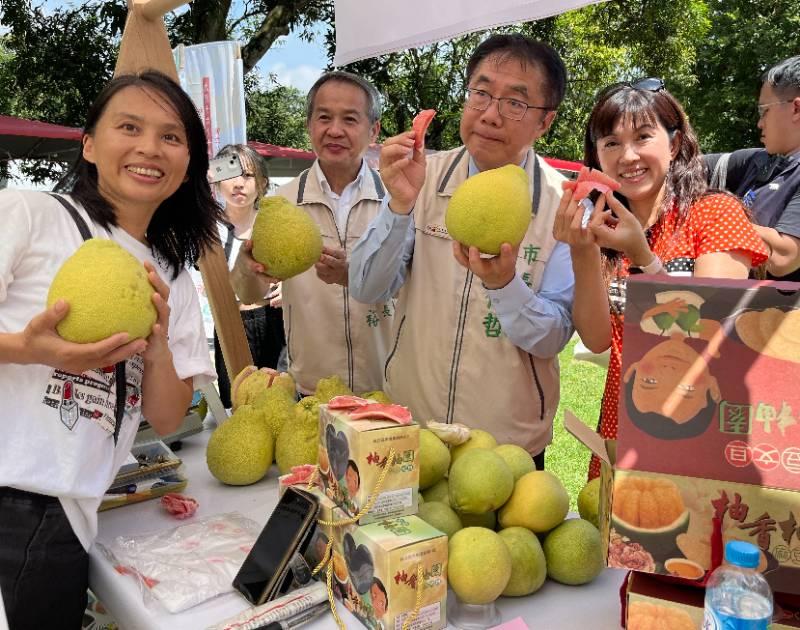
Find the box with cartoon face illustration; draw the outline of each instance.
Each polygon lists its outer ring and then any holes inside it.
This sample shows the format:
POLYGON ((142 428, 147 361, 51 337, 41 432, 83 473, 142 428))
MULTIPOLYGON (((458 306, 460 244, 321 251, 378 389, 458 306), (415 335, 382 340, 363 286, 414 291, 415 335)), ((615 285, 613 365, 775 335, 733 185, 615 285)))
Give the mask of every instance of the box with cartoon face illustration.
MULTIPOLYGON (((338 506, 316 486, 309 490, 319 501, 318 523, 304 555, 306 561, 310 569, 315 569, 324 557, 325 551, 329 541, 333 541, 331 549, 333 564, 334 579, 344 580, 347 574, 342 554, 342 540, 345 534, 354 530, 357 526, 353 524, 338 526, 331 525, 331 523, 345 521, 349 517, 338 506)), ((326 577, 326 569, 324 568, 318 572, 317 577, 324 581, 326 577)))
MULTIPOLYGON (((758 546, 762 554, 761 569, 775 592, 800 593, 800 309, 800 291, 791 283, 659 277, 633 278, 627 283, 617 442, 605 443, 597 436, 578 437, 605 460, 601 495, 602 527, 608 542, 608 565, 648 572, 670 574, 702 582, 721 558, 722 545, 730 539, 743 539, 758 546)), ((582 430, 573 424, 577 436, 582 430)))
POLYGON ((327 404, 320 407, 319 467, 324 493, 350 516, 356 516, 367 503, 370 495, 377 487, 391 450, 395 452, 393 463, 384 477, 376 500, 372 507, 358 522, 364 524, 384 518, 415 514, 417 510, 419 475, 417 456, 419 449, 419 426, 415 424, 402 425, 389 420, 373 419, 354 419, 345 411, 332 410, 327 404))
POLYGON ((342 540, 342 555, 347 575, 343 581, 336 573, 335 591, 346 607, 370 630, 401 629, 406 618, 415 611, 418 589, 421 589, 419 609, 410 626, 413 630, 436 630, 446 627, 447 564, 448 541, 445 535, 415 516, 405 516, 372 523, 344 533, 342 540), (418 576, 421 567, 422 582, 418 584, 418 576))

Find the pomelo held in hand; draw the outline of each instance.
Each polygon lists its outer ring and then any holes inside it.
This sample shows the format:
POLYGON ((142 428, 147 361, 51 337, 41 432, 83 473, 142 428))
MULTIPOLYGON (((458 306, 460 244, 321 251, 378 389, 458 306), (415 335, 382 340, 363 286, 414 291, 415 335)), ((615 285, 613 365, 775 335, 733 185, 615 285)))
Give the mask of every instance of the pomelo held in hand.
POLYGON ((266 267, 268 275, 283 280, 297 275, 307 270, 319 260, 323 245, 319 227, 307 212, 293 205, 285 197, 275 196, 263 198, 260 202, 252 233, 253 244, 252 255, 255 260, 266 267))
POLYGON ((484 171, 469 178, 456 189, 448 205, 445 218, 446 227, 451 238, 467 246, 475 246, 483 253, 498 255, 501 244, 507 242, 514 246, 522 242, 531 220, 531 197, 527 173, 518 165, 507 165, 500 168, 484 171))
POLYGON ((130 253, 113 241, 102 239, 88 239, 63 264, 52 281, 47 298, 48 309, 61 298, 69 304, 69 310, 66 316, 57 326, 58 333, 65 340, 77 343, 88 343, 100 341, 116 333, 127 332, 132 339, 148 337, 157 318, 157 311, 151 299, 155 290, 148 280, 146 271, 142 263, 130 253))

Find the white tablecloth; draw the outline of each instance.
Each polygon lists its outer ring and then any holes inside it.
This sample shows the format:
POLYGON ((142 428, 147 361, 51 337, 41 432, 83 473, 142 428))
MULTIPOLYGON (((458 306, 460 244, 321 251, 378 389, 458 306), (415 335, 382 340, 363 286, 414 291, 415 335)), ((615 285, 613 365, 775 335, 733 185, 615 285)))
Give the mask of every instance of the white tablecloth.
MULTIPOLYGON (((619 591, 625 572, 607 568, 593 583, 578 587, 568 587, 548 580, 538 592, 531 596, 520 598, 499 598, 498 605, 505 622, 521 616, 532 630, 566 629, 597 630, 615 630, 619 628, 619 591)), ((90 587, 124 630, 199 630, 233 616, 247 608, 247 603, 237 592, 223 595, 179 614, 173 614, 144 603, 138 586, 132 577, 119 575, 97 547, 90 550, 90 587)), ((190 482, 184 493, 197 499, 200 506, 194 518, 203 518, 218 513, 237 512, 264 524, 277 500, 277 471, 275 467, 264 480, 251 486, 241 487, 224 486, 211 476, 205 464, 205 446, 210 432, 206 431, 185 440, 178 454, 183 459, 190 482)), ((186 522, 174 519, 161 508, 157 499, 100 513, 98 541, 107 545, 116 537, 150 533, 172 528, 186 522)), ((337 628, 332 616, 328 614, 305 626, 309 630, 324 630, 337 628)), ((340 604, 339 613, 348 628, 364 628, 340 604)))

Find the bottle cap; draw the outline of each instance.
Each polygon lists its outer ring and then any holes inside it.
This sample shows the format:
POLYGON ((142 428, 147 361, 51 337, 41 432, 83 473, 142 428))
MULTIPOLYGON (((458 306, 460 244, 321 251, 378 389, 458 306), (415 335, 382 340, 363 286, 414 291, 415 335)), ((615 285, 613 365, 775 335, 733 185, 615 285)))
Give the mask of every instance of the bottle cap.
POLYGON ((750 543, 742 541, 730 541, 726 544, 725 551, 725 558, 728 563, 745 568, 755 568, 759 565, 760 557, 760 552, 758 548, 750 543))

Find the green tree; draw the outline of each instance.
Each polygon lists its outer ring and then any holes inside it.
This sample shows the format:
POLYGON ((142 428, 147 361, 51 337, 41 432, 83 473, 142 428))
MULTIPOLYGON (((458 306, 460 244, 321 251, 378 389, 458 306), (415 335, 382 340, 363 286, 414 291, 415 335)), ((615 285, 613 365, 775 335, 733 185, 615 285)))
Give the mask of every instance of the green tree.
POLYGON ((252 74, 245 77, 247 126, 247 138, 286 147, 311 149, 306 127, 305 97, 297 88, 279 85, 273 76, 266 81, 252 74))
MULTIPOLYGON (((126 0, 88 0, 78 5, 64 4, 44 10, 44 0, 1 0, 0 5, 0 21, 8 30, 0 38, 0 45, 6 54, 0 56, 0 72, 4 94, 12 94, 12 98, 0 97, 0 112, 74 126, 82 125, 88 107, 101 87, 111 78, 127 13, 126 0)), ((171 44, 194 44, 234 38, 242 42, 242 54, 245 72, 249 72, 279 37, 295 31, 308 38, 312 37, 311 26, 330 13, 329 0, 194 0, 188 8, 168 15, 165 20, 171 44)), ((23 170, 40 178, 44 175, 58 176, 59 165, 44 163, 37 164, 35 174, 27 164, 23 170)), ((282 92, 271 95, 278 99, 282 92)))
POLYGON ((800 3, 796 0, 707 0, 710 30, 697 47, 698 52, 694 72, 696 81, 676 90, 684 103, 700 136, 703 149, 707 151, 727 151, 760 144, 757 123, 756 105, 761 83, 760 77, 766 69, 783 59, 800 53, 800 3))

